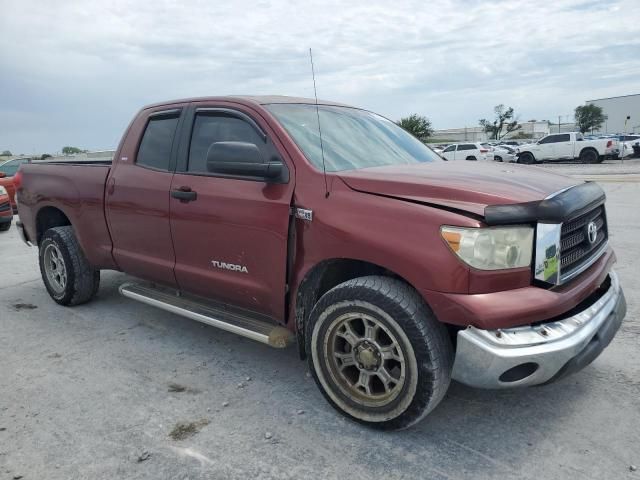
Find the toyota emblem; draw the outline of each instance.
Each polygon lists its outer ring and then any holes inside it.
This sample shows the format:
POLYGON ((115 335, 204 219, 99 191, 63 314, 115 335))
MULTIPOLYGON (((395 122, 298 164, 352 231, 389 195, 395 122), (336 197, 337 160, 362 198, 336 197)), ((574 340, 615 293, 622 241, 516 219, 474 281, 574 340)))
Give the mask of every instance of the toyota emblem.
POLYGON ((595 222, 594 223, 593 221, 588 224, 587 229, 587 237, 588 239, 590 244, 594 244, 596 241, 598 233, 598 228, 595 222))

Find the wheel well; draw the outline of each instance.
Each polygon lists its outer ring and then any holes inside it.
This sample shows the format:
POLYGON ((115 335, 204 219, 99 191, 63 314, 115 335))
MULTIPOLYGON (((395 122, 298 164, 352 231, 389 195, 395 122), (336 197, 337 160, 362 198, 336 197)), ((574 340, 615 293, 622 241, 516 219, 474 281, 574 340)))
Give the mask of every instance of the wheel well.
POLYGON ((476 157, 474 156, 468 156, 467 155, 466 160, 476 160, 476 157))
POLYGON ((49 229, 55 227, 71 225, 71 223, 65 214, 57 208, 53 207, 43 207, 38 213, 36 217, 36 238, 37 244, 39 244, 43 234, 49 229))
POLYGON ((369 275, 377 275, 393 277, 405 281, 402 277, 382 267, 372 263, 353 259, 333 259, 321 262, 308 272, 297 290, 295 314, 296 329, 299 352, 302 359, 306 358, 305 346, 305 324, 314 306, 323 295, 334 287, 346 281, 356 278, 369 275))

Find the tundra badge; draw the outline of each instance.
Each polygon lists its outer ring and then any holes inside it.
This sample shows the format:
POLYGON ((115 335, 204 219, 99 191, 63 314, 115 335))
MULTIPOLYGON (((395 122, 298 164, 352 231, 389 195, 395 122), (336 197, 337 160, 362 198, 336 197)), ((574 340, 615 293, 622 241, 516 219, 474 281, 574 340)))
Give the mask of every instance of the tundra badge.
POLYGON ((241 273, 248 273, 247 267, 246 266, 228 263, 223 262, 216 260, 212 260, 211 262, 214 267, 227 270, 240 272, 241 273))

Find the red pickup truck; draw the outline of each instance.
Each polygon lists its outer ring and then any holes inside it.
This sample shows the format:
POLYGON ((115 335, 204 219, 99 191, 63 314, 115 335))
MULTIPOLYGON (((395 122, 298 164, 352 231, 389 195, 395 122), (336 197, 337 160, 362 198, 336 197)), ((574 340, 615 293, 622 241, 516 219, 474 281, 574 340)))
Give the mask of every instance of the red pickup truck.
POLYGON ((480 388, 503 388, 548 383, 586 366, 609 344, 627 312, 624 296, 612 267, 615 257, 609 245, 604 193, 597 184, 575 180, 527 166, 447 162, 392 122, 369 111, 329 102, 283 97, 208 97, 161 103, 143 108, 128 126, 112 162, 24 164, 15 179, 22 233, 26 242, 38 246, 42 278, 51 297, 63 306, 84 303, 97 293, 101 269, 121 270, 141 280, 121 285, 120 292, 127 297, 278 347, 296 342, 324 396, 332 406, 352 419, 383 429, 407 428, 428 414, 443 398, 452 379, 480 388))

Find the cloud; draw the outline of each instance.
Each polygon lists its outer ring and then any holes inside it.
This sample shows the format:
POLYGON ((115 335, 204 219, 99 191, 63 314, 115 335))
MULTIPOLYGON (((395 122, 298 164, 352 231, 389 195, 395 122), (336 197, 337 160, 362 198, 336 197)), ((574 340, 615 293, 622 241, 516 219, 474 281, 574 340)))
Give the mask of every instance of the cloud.
POLYGON ((635 0, 596 2, 588 0, 557 0, 553 2, 470 1, 466 0, 345 2, 334 0, 298 2, 272 1, 246 2, 215 2, 195 0, 142 2, 117 0, 107 2, 23 0, 0 0, 0 60, 5 69, 0 76, 0 148, 27 153, 58 150, 66 143, 88 148, 113 148, 137 108, 153 101, 201 95, 265 93, 313 96, 307 47, 313 47, 319 96, 368 108, 394 119, 415 112, 429 116, 437 128, 473 126, 499 103, 511 104, 522 118, 549 118, 569 113, 586 99, 636 93, 640 71, 640 26, 631 12, 636 10, 635 0))

